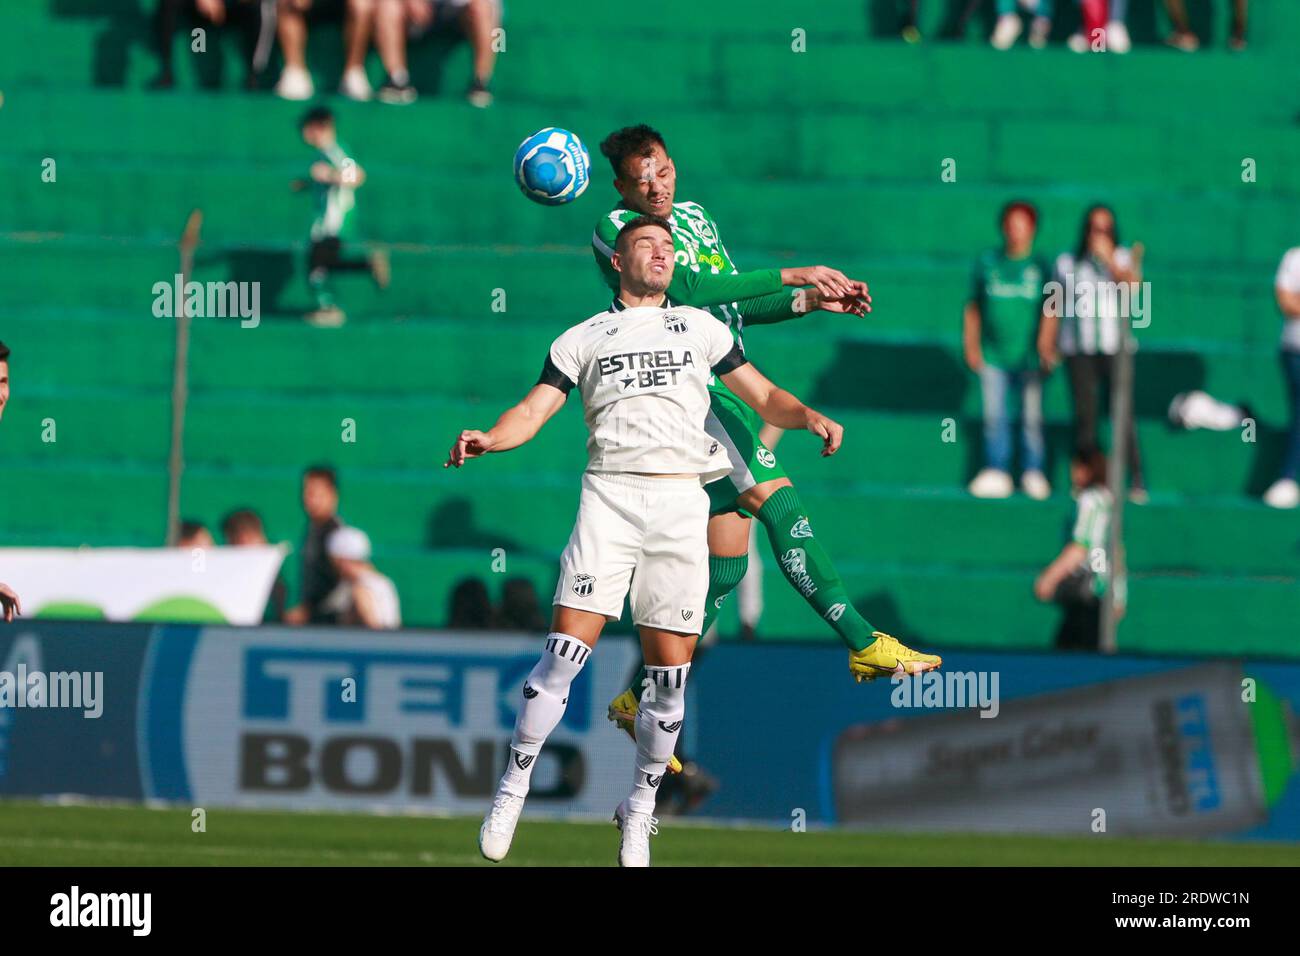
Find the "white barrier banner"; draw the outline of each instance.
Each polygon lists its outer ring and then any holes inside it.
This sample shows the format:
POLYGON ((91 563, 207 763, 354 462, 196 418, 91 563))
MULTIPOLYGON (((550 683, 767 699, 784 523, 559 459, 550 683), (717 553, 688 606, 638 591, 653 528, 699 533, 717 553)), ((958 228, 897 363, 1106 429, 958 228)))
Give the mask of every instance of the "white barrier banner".
POLYGON ((247 625, 260 624, 272 587, 288 549, 283 545, 191 549, 169 548, 16 548, 0 549, 0 579, 20 595, 24 616, 133 621, 172 621, 247 625))

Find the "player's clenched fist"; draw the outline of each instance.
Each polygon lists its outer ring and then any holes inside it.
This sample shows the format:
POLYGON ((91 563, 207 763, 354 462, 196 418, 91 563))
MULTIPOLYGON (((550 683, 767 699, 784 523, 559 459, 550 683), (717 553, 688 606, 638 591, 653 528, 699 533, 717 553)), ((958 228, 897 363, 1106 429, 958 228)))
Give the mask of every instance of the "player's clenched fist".
POLYGON ((467 459, 479 457, 491 451, 495 444, 495 440, 490 434, 476 430, 463 430, 450 450, 448 461, 444 463, 444 467, 461 467, 467 459))
POLYGON ((827 457, 836 453, 841 445, 844 431, 843 426, 831 419, 809 408, 808 415, 807 429, 822 439, 824 444, 822 456, 827 457))

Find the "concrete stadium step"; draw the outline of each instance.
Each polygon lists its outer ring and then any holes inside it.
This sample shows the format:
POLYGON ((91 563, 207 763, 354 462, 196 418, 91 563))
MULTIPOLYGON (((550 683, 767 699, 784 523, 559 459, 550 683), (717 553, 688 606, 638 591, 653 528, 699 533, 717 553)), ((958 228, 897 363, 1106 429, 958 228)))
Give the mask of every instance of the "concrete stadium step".
MULTIPOLYGON (((684 182, 678 198, 701 200, 720 222, 729 247, 803 249, 805 254, 942 255, 967 260, 996 240, 996 211, 1011 196, 1030 194, 1043 209, 1042 249, 1073 248, 1081 215, 1097 193, 1075 183, 1014 187, 975 181, 939 182, 937 166, 931 183, 727 180, 699 196, 684 182), (809 211, 837 209, 835 217, 809 215, 809 211)), ((304 242, 314 211, 310 194, 290 190, 290 180, 305 175, 309 156, 298 163, 262 164, 217 162, 204 165, 201 176, 182 164, 159 171, 153 159, 104 160, 79 155, 63 158, 57 183, 42 183, 36 158, 0 162, 0 170, 15 183, 10 229, 167 240, 178 234, 192 208, 204 211, 204 238, 211 243, 304 242)), ((359 237, 401 243, 567 245, 588 242, 592 227, 618 198, 603 184, 569 207, 542 207, 521 198, 502 156, 501 172, 445 173, 438 191, 428 190, 426 172, 409 168, 373 169, 358 195, 356 222, 359 237)), ((1229 168, 1213 193, 1202 189, 1171 202, 1167 188, 1125 186, 1107 190, 1127 241, 1142 239, 1151 253, 1151 263, 1205 264, 1225 271, 1234 265, 1255 264, 1271 268, 1295 240, 1292 225, 1300 212, 1300 197, 1268 194, 1240 181, 1240 171, 1229 168)))
MULTIPOLYGON (((581 247, 401 247, 391 249, 393 284, 381 293, 365 274, 342 275, 336 281, 337 293, 352 320, 347 336, 370 322, 398 332, 393 319, 461 318, 495 334, 504 327, 536 329, 539 340, 607 307, 610 295, 599 279, 588 249, 581 247)), ((0 301, 20 320, 28 311, 61 322, 66 314, 90 321, 97 311, 136 316, 154 325, 155 283, 173 284, 178 265, 177 251, 165 243, 124 243, 90 237, 52 237, 44 241, 12 234, 0 240, 0 252, 12 266, 11 279, 0 292, 0 301)), ((850 340, 864 334, 875 340, 937 342, 954 349, 959 345, 961 309, 968 296, 971 255, 944 260, 909 257, 825 257, 827 261, 869 281, 876 311, 864 321, 821 313, 772 328, 751 327, 745 342, 761 361, 765 341, 782 333, 850 340)), ((1148 327, 1136 330, 1141 347, 1214 355, 1225 349, 1270 357, 1275 353, 1281 322, 1272 299, 1273 266, 1264 265, 1203 276, 1168 263, 1149 267, 1148 327)), ((257 334, 285 333, 312 304, 306 280, 305 250, 295 246, 223 247, 202 245, 194 278, 203 282, 256 282, 263 323, 257 334)), ((742 250, 735 254, 743 267, 773 267, 809 264, 821 256, 742 250)), ((445 348, 468 326, 452 323, 445 348)))
MULTIPOLYGON (((1050 649, 1060 613, 1053 607, 1034 602, 1030 592, 1035 569, 982 570, 845 562, 840 567, 854 603, 874 625, 917 647, 942 649, 964 647, 1050 649)), ((1120 631, 1121 649, 1136 653, 1221 653, 1223 637, 1228 634, 1235 652, 1244 655, 1288 655, 1294 636, 1287 621, 1295 616, 1295 582, 1219 576, 1150 576, 1130 578, 1130 605, 1120 631)), ((475 551, 416 552, 397 550, 376 556, 380 567, 397 581, 407 622, 445 627, 448 618, 447 597, 455 583, 467 577, 483 579, 495 601, 499 594, 499 579, 520 574, 532 580, 545 610, 554 592, 556 565, 532 557, 507 559, 506 574, 492 574, 490 559, 475 551)), ((836 636, 770 566, 764 577, 764 612, 759 627, 760 638, 835 643, 836 636)), ((720 635, 729 640, 738 634, 734 598, 719 617, 720 635)), ((630 630, 627 613, 613 629, 630 630)))
MULTIPOLYGON (((824 108, 814 101, 797 112, 775 115, 765 109, 718 109, 696 105, 653 110, 677 162, 683 183, 734 177, 746 182, 772 179, 935 183, 949 158, 958 183, 1006 183, 1030 191, 1064 181, 1102 195, 1114 189, 1113 142, 1125 142, 1125 185, 1167 194, 1170 189, 1232 193, 1240 191, 1242 158, 1254 159, 1259 173, 1250 193, 1300 194, 1300 131, 1233 115, 1209 126, 1182 116, 1065 121, 1048 117, 929 115, 824 108)), ((217 166, 301 169, 311 157, 296 133, 302 105, 273 98, 202 92, 180 97, 117 90, 61 91, 35 88, 11 94, 5 104, 7 133, 0 154, 24 169, 48 156, 57 159, 65 172, 98 180, 133 175, 124 164, 137 157, 174 160, 173 174, 208 174, 217 166), (187 129, 200 117, 207 136, 157 137, 158 128, 187 129)), ((555 124, 577 131, 591 149, 597 183, 603 186, 609 174, 596 146, 609 131, 630 122, 628 111, 600 104, 547 106, 505 102, 489 110, 466 110, 461 103, 434 100, 417 104, 410 123, 393 123, 389 111, 348 101, 336 104, 341 135, 367 169, 381 179, 407 174, 434 183, 449 172, 502 176, 518 142, 532 129, 555 124)))
MULTIPOLYGON (((489 554, 496 548, 537 556, 558 556, 572 528, 579 488, 577 472, 494 473, 495 460, 467 465, 473 471, 445 472, 440 469, 379 471, 357 468, 343 458, 334 458, 343 478, 343 514, 385 546, 440 549, 477 547, 489 554)), ((1040 503, 1021 498, 997 502, 977 501, 955 488, 911 491, 851 482, 832 485, 802 479, 796 478, 815 530, 833 555, 871 554, 873 560, 952 564, 972 567, 1029 566, 1048 561, 1061 547, 1071 506, 1064 496, 1040 503)), ((1300 571, 1296 529, 1283 517, 1259 504, 1228 500, 1129 508, 1127 535, 1130 567, 1140 571, 1214 571, 1259 574, 1300 571)), ((297 497, 298 468, 262 469, 194 465, 185 473, 184 509, 214 522, 230 509, 253 503, 274 529, 297 528, 302 524, 297 497)))

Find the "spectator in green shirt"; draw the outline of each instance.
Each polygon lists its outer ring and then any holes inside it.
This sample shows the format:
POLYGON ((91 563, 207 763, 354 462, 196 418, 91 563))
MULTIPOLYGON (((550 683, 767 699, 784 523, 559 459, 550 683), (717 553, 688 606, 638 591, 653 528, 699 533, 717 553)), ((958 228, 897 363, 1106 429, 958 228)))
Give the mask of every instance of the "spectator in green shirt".
POLYGON ((968 487, 973 496, 1004 499, 1013 493, 1011 466, 1013 448, 1008 398, 1012 391, 1019 396, 1022 422, 1021 488, 1031 497, 1041 501, 1052 493, 1043 471, 1045 454, 1042 430, 1042 374, 1036 343, 1046 280, 1051 276, 1047 262, 1033 251, 1038 211, 1026 201, 1012 201, 1003 208, 1000 219, 1004 245, 980 255, 974 266, 972 294, 965 308, 963 326, 963 352, 969 368, 979 376, 982 391, 985 447, 985 465, 968 487))

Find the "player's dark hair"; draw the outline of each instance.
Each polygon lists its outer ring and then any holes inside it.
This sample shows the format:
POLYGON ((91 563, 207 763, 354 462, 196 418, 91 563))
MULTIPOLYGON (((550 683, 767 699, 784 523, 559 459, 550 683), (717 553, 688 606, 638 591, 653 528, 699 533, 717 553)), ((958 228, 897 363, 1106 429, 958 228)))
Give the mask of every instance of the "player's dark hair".
POLYGON ((1036 206, 1031 202, 1021 199, 1008 201, 1001 209, 998 222, 1000 227, 1005 224, 1008 218, 1013 212, 1022 211, 1029 216, 1033 225, 1037 228, 1039 215, 1036 206))
POLYGON ((628 236, 636 229, 648 226, 655 227, 662 229, 672 238, 672 230, 668 221, 662 217, 651 215, 640 215, 629 222, 621 229, 615 243, 616 251, 622 253, 628 240, 623 237, 628 236))
POLYGON ((1072 463, 1084 468, 1087 474, 1087 478, 1084 483, 1084 487, 1107 486, 1107 460, 1106 456, 1099 447, 1091 445, 1082 448, 1076 449, 1071 458, 1072 463))
POLYGON ((222 533, 227 542, 240 533, 246 531, 265 532, 261 517, 252 508, 242 508, 231 512, 222 519, 221 526, 222 533))
POLYGON ((336 492, 338 489, 338 482, 336 470, 331 466, 323 464, 316 464, 305 469, 303 476, 304 480, 311 478, 318 478, 326 481, 336 492))
POLYGON ((180 521, 178 540, 182 540, 191 538, 206 530, 206 526, 201 521, 190 519, 180 521))
POLYGON ((1116 247, 1120 246, 1120 237, 1118 219, 1114 211, 1108 204, 1098 202, 1089 206, 1085 212, 1081 223, 1079 237, 1075 252, 1076 260, 1082 260, 1088 253, 1088 240, 1090 233, 1090 221, 1093 214, 1099 211, 1110 213, 1113 225, 1112 238, 1116 247))
POLYGON ((10 348, 2 341, 0 341, 0 361, 6 361, 9 359, 11 352, 10 348))
POLYGON ((617 177, 624 176, 623 164, 629 156, 651 156, 655 144, 667 151, 665 140, 659 132, 646 124, 640 124, 622 128, 611 133, 600 144, 599 150, 609 161, 617 177))
POLYGON ((299 125, 300 130, 305 128, 310 125, 317 125, 333 123, 335 118, 332 110, 328 107, 323 105, 311 108, 301 117, 299 125))

